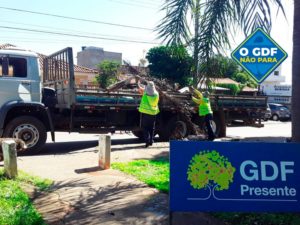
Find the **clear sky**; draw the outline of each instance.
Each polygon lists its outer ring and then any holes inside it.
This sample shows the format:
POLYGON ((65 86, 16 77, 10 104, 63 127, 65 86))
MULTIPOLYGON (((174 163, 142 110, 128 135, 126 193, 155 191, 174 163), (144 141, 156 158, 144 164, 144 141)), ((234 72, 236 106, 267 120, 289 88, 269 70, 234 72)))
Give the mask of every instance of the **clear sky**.
MULTIPOLYGON (((130 1, 122 0, 51 0, 46 1, 36 0, 0 0, 0 7, 5 7, 41 12, 85 19, 146 28, 151 30, 139 29, 132 29, 119 26, 114 26, 97 23, 79 21, 52 17, 2 9, 0 8, 0 26, 6 26, 60 32, 88 36, 101 37, 111 39, 118 39, 133 40, 154 43, 159 43, 156 39, 155 33, 151 29, 155 27, 162 16, 159 9, 161 4, 160 0, 134 0, 130 1)), ((122 52, 124 59, 130 60, 133 64, 137 64, 139 59, 143 56, 143 50, 147 50, 155 44, 132 43, 126 42, 105 40, 83 37, 81 38, 39 33, 24 31, 0 28, 0 43, 9 43, 24 47, 46 54, 51 53, 68 46, 73 47, 74 52, 80 51, 81 46, 94 46, 101 47, 108 51, 122 52)))
MULTIPOLYGON (((74 55, 81 50, 81 46, 91 46, 102 47, 106 51, 122 52, 124 60, 129 60, 133 65, 137 65, 144 53, 152 47, 159 45, 160 41, 156 39, 156 33, 151 30, 159 23, 160 19, 164 16, 165 12, 160 11, 162 0, 69 0, 25 0, 0 0, 0 43, 9 43, 45 54, 49 54, 66 47, 73 47, 74 55), (53 14, 90 20, 139 27, 139 29, 135 29, 121 26, 115 26, 99 23, 88 22, 59 18, 4 9, 3 7, 53 14), (81 35, 86 37, 74 37, 25 31, 20 29, 25 29, 38 30, 70 34, 81 35), (134 43, 99 39, 99 38, 128 40, 147 43, 134 43), (2 27, 13 27, 18 29, 9 29, 2 27), (98 37, 96 38, 88 38, 87 36, 98 37)), ((282 72, 287 78, 289 84, 291 77, 292 36, 293 0, 283 0, 287 17, 286 21, 280 12, 277 18, 274 14, 273 23, 272 38, 289 53, 289 58, 284 62, 282 72)), ((235 42, 232 42, 232 48, 236 48, 245 37, 241 35, 237 35, 235 42)))

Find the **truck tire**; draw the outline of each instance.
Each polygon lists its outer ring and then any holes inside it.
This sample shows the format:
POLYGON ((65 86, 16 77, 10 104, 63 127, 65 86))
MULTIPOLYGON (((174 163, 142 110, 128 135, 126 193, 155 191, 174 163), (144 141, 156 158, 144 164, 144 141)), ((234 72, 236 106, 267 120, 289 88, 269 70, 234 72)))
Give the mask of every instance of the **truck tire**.
POLYGON ((219 118, 214 117, 211 123, 211 125, 213 129, 213 131, 216 137, 219 137, 220 135, 221 128, 221 124, 219 118))
POLYGON ((188 134, 188 130, 187 125, 185 122, 174 117, 168 121, 166 126, 161 127, 158 132, 161 141, 168 141, 171 139, 180 139, 186 137, 188 134))
MULTIPOLYGON (((223 136, 221 131, 222 130, 220 118, 216 117, 214 114, 213 119, 210 124, 211 124, 211 126, 216 138, 218 137, 222 137, 223 136)), ((204 131, 208 136, 208 133, 204 120, 202 124, 201 122, 202 131, 203 129, 204 131)))
POLYGON ((20 116, 10 121, 7 125, 4 130, 4 137, 9 137, 21 139, 26 143, 27 149, 22 152, 31 153, 37 153, 41 151, 41 147, 45 144, 47 137, 47 133, 44 124, 39 120, 31 116, 20 116))
POLYGON ((276 114, 275 113, 272 117, 272 120, 277 121, 279 120, 279 116, 276 114))
POLYGON ((132 134, 140 140, 143 140, 144 139, 144 135, 142 130, 134 130, 133 129, 132 134))

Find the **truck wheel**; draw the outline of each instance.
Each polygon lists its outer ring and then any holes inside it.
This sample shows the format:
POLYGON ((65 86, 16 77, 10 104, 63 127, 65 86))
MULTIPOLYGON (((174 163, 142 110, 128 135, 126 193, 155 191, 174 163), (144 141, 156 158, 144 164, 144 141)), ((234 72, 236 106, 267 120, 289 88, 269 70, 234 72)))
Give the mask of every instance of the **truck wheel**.
POLYGON ((143 140, 144 137, 143 132, 142 130, 134 130, 133 129, 132 134, 140 140, 143 140))
POLYGON ((46 130, 45 127, 41 121, 33 117, 29 116, 22 116, 16 118, 9 122, 4 131, 4 137, 9 137, 16 138, 20 139, 24 141, 27 147, 27 149, 23 152, 30 153, 38 153, 41 149, 41 147, 45 144, 47 136, 46 130))
MULTIPOLYGON (((214 117, 212 121, 210 123, 213 131, 215 135, 215 137, 220 137, 221 126, 220 121, 218 118, 214 117)), ((202 126, 201 124, 203 130, 204 130, 207 135, 208 133, 205 123, 203 122, 202 126)))
POLYGON ((180 138, 178 139, 186 137, 188 133, 187 130, 187 126, 185 122, 179 120, 174 123, 170 124, 170 129, 171 133, 170 137, 175 139, 180 138))
POLYGON ((217 125, 215 120, 212 120, 211 122, 211 126, 213 131, 216 136, 218 136, 217 125))
POLYGON ((166 126, 161 128, 159 131, 159 136, 162 141, 168 141, 171 139, 180 139, 187 136, 188 135, 188 131, 187 124, 183 121, 177 119, 177 118, 173 118, 169 120, 166 126))
POLYGON ((279 116, 276 114, 275 113, 272 117, 272 120, 277 121, 279 120, 279 116))

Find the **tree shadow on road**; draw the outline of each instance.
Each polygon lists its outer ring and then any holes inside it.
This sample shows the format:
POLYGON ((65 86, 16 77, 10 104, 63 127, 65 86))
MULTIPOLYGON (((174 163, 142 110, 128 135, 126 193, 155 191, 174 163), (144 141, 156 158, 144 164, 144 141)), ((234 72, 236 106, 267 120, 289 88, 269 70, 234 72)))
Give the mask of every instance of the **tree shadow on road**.
MULTIPOLYGON (((100 171, 92 174, 104 182, 102 184, 98 184, 92 181, 87 175, 85 179, 77 179, 55 183, 47 193, 36 193, 33 200, 36 207, 43 216, 47 224, 76 224, 93 224, 161 224, 159 225, 169 224, 168 195, 157 191, 157 189, 149 188, 143 183, 129 178, 118 179, 114 182, 110 182, 108 177, 102 174, 104 173, 100 171)), ((197 224, 205 224, 224 225, 207 213, 175 213, 173 218, 177 218, 172 225, 184 224, 186 225, 197 224)), ((120 176, 120 174, 111 174, 113 175, 120 176)))
MULTIPOLYGON (((66 142, 46 143, 45 145, 41 151, 40 155, 57 154, 64 154, 72 152, 81 150, 85 150, 85 152, 92 152, 96 151, 96 146, 98 146, 98 140, 91 140, 87 141, 70 141, 66 142)), ((125 150, 136 149, 137 147, 136 145, 122 148, 123 147, 119 147, 115 148, 112 146, 119 145, 140 144, 141 144, 140 148, 141 147, 143 142, 141 141, 137 138, 128 138, 124 139, 113 139, 111 142, 112 147, 112 151, 117 150, 125 150)), ((26 154, 22 154, 19 155, 29 155, 31 154, 26 154)), ((156 142, 158 142, 158 139, 155 139, 156 142)))
MULTIPOLYGON (((47 193, 36 194, 34 201, 37 208, 48 224, 68 224, 76 222, 76 224, 100 224, 104 223, 119 224, 167 224, 168 216, 168 208, 167 195, 158 192, 154 189, 146 188, 146 185, 140 182, 132 181, 126 182, 113 182, 107 185, 98 185, 91 181, 88 179, 80 179, 64 182, 56 182, 47 193)), ((101 177, 101 171, 98 179, 107 179, 105 176, 101 177)), ((107 183, 105 180, 102 182, 107 183)))

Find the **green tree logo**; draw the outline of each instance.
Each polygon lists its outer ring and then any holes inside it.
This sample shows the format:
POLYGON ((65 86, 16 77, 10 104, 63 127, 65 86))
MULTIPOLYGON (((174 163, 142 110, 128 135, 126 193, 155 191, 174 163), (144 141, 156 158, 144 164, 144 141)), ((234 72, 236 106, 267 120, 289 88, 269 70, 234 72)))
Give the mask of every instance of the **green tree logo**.
POLYGON ((188 177, 187 178, 191 185, 195 189, 203 189, 209 188, 211 193, 211 189, 219 191, 229 189, 229 185, 233 182, 233 177, 236 170, 228 160, 227 158, 219 154, 217 151, 213 150, 214 151, 202 151, 198 154, 194 155, 190 162, 187 172, 188 177))

